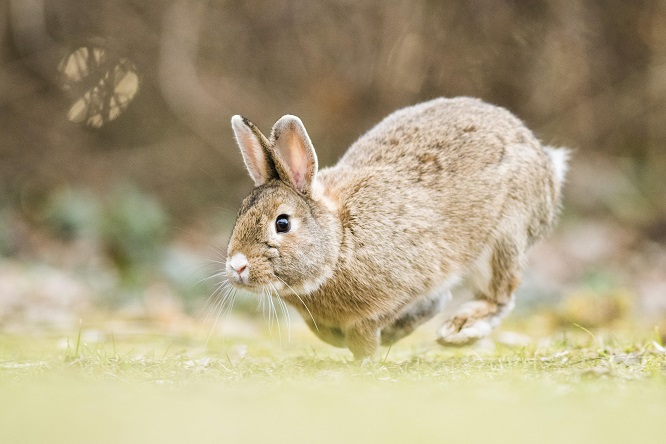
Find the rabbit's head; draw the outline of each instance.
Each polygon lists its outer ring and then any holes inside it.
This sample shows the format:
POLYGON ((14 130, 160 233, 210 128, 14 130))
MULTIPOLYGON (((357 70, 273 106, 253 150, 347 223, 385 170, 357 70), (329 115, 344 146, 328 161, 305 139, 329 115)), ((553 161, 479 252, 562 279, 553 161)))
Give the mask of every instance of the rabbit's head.
POLYGON ((286 115, 275 124, 268 139, 249 120, 237 115, 232 118, 232 126, 247 169, 256 187, 241 205, 228 248, 226 266, 227 277, 234 285, 256 292, 277 292, 284 297, 313 292, 332 274, 339 250, 339 223, 317 182, 317 157, 309 137, 300 119, 294 116, 286 115))

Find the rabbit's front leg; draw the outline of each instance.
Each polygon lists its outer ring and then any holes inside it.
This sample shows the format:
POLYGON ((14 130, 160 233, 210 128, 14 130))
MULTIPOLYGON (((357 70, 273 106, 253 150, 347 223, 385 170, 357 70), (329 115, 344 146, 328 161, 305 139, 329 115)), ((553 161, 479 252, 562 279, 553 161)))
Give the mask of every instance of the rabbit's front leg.
POLYGON ((399 314, 397 318, 390 324, 382 329, 381 334, 381 345, 390 345, 407 336, 413 332, 417 327, 431 319, 436 315, 441 312, 446 302, 451 299, 451 294, 448 289, 445 291, 440 291, 429 297, 417 301, 405 307, 399 314))
POLYGON ((348 328, 345 333, 346 345, 354 355, 354 359, 359 361, 364 359, 373 357, 379 347, 380 339, 380 329, 376 322, 372 321, 367 321, 348 328))
POLYGON ((327 343, 336 347, 340 347, 341 348, 345 347, 345 335, 339 327, 330 327, 325 325, 319 324, 315 324, 312 320, 308 319, 306 323, 310 329, 318 338, 327 343))

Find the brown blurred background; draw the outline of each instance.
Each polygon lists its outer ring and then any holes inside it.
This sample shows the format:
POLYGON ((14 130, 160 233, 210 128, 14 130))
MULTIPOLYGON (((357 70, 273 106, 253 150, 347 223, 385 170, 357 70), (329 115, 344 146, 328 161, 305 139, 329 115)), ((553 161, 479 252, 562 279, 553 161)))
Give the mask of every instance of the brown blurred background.
POLYGON ((545 143, 575 148, 562 220, 553 237, 534 251, 531 270, 521 291, 524 308, 547 307, 559 321, 598 325, 626 320, 663 318, 666 311, 666 4, 663 0, 610 1, 574 0, 533 1, 479 0, 444 2, 429 0, 389 1, 147 1, 0 0, 0 325, 23 319, 48 323, 55 317, 66 325, 80 313, 97 306, 132 307, 136 316, 175 318, 197 309, 211 290, 197 280, 213 272, 220 253, 224 246, 237 206, 251 188, 228 123, 232 114, 244 114, 266 132, 282 114, 300 115, 318 151, 321 166, 335 162, 353 140, 394 109, 439 96, 476 96, 514 111, 545 143))

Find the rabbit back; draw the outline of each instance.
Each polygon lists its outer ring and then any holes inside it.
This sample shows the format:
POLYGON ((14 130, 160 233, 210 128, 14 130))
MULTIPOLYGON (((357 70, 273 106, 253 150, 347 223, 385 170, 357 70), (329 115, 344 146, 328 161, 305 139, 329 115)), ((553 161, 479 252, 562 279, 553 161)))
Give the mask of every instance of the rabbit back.
POLYGON ((500 240, 517 254, 523 256, 531 245, 549 230, 559 206, 560 183, 549 156, 539 142, 520 120, 504 109, 472 98, 440 98, 394 112, 356 141, 336 165, 320 171, 319 180, 331 201, 337 205, 342 231, 341 261, 334 279, 321 291, 333 294, 362 294, 356 305, 368 303, 368 313, 381 304, 400 306, 418 294, 430 294, 445 283, 458 280, 467 275, 478 259, 500 240))

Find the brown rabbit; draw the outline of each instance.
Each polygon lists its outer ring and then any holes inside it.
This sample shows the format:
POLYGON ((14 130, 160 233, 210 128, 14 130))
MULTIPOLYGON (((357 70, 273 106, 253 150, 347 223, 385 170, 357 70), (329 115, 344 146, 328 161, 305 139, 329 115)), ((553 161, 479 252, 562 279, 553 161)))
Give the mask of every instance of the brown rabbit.
POLYGON ((319 170, 316 153, 300 118, 287 115, 278 120, 267 139, 249 120, 235 115, 231 122, 246 165, 256 187, 242 203, 228 248, 226 276, 237 287, 281 297, 299 311, 315 334, 328 343, 349 348, 357 359, 374 355, 379 345, 395 342, 438 313, 456 285, 465 281, 474 291, 475 299, 466 303, 438 329, 438 342, 448 345, 462 345, 486 336, 514 306, 514 296, 531 246, 549 232, 559 210, 568 151, 543 146, 522 122, 506 110, 471 98, 440 98, 396 111, 355 142, 335 166, 319 170))

